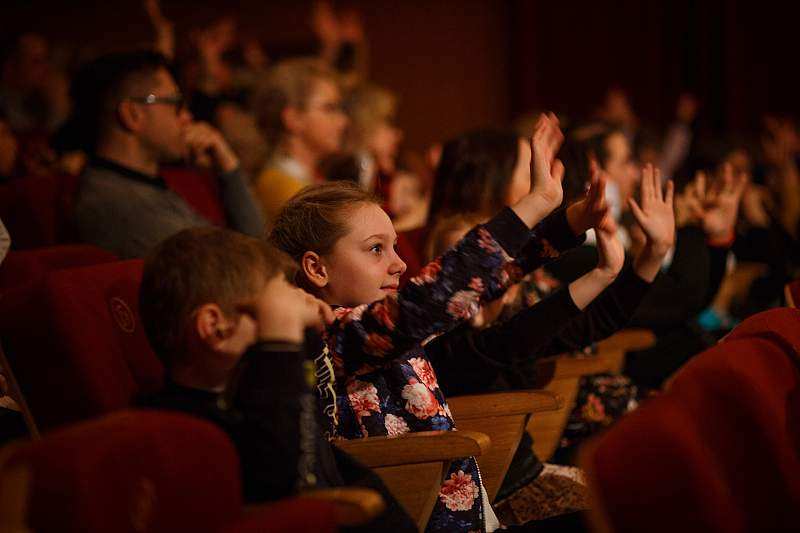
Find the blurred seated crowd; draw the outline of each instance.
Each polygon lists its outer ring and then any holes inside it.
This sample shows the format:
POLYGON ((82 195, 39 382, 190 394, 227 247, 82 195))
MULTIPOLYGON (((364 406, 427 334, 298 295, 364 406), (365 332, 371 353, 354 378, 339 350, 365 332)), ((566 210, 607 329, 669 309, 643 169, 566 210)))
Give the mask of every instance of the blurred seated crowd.
MULTIPOLYGON (((2 443, 38 433, 23 398, 37 394, 14 364, 23 355, 12 320, 50 281, 19 265, 26 253, 79 245, 93 246, 138 268, 136 316, 163 376, 159 387, 134 395, 130 407, 182 412, 211 422, 232 440, 241 463, 242 494, 246 503, 276 501, 316 488, 359 487, 377 491, 386 507, 350 531, 415 531, 421 526, 382 477, 335 442, 457 429, 447 398, 543 388, 546 361, 596 358, 603 341, 630 327, 650 330, 654 341, 628 350, 618 370, 581 373, 551 456, 536 455, 537 432, 524 429, 508 454, 511 460, 495 497, 486 490, 480 457, 458 457, 448 465, 423 527, 426 531, 583 530, 594 503, 578 458, 582 447, 661 394, 673 375, 753 315, 785 304, 784 287, 800 276, 800 133, 790 116, 764 115, 761 131, 710 136, 699 129, 704 103, 688 92, 678 97, 672 122, 660 130, 641 121, 623 88, 610 87, 591 116, 538 112, 445 139, 421 151, 405 150, 397 118, 403 108, 394 91, 369 80, 367 36, 359 13, 316 2, 309 18, 319 43, 310 53, 273 60, 258 39, 239 34, 235 18, 223 17, 180 37, 155 0, 143 3, 156 36, 152 45, 61 64, 45 36, 27 32, 8 40, 3 50, 0 84, 0 263, 0 338, 6 351, 0 367, 2 443)), ((59 268, 89 267, 87 257, 59 268)))

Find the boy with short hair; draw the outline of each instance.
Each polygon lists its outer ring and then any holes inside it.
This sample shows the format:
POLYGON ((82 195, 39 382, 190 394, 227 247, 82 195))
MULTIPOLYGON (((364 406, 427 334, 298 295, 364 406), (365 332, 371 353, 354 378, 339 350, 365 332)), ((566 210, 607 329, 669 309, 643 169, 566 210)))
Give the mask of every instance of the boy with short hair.
POLYGON ((218 228, 195 228, 182 231, 159 244, 146 259, 140 293, 140 313, 150 343, 165 365, 167 377, 163 391, 142 401, 143 406, 178 410, 204 418, 220 426, 231 438, 240 454, 245 501, 256 502, 283 498, 303 488, 351 485, 364 486, 379 490, 388 504, 387 511, 371 527, 411 531, 415 527, 374 474, 328 443, 317 429, 318 408, 310 389, 314 379, 313 366, 307 368, 304 341, 308 329, 319 329, 334 319, 330 307, 287 281, 292 271, 292 260, 261 240, 218 228))

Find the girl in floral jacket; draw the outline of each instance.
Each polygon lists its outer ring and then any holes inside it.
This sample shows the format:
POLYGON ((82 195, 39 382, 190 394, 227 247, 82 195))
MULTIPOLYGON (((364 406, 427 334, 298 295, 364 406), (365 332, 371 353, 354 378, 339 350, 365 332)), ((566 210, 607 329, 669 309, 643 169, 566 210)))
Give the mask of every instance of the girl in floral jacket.
MULTIPOLYGON (((532 140, 533 190, 485 224, 475 227, 452 249, 425 267, 403 290, 397 290, 405 265, 394 250, 396 235, 390 220, 372 197, 347 183, 333 183, 305 189, 288 202, 275 222, 269 239, 297 260, 300 266, 298 284, 334 306, 337 319, 326 332, 324 353, 317 359, 318 391, 330 423, 330 437, 352 439, 370 436, 392 436, 410 432, 455 429, 453 419, 422 346, 426 339, 450 330, 476 313, 480 303, 499 298, 510 284, 578 242, 575 235, 588 228, 570 228, 564 210, 545 218, 561 203, 563 167, 554 157, 563 139, 554 115, 541 116, 532 140)), ((499 526, 488 504, 474 457, 453 461, 428 525, 428 531, 452 531, 493 530, 499 526)), ((601 291, 589 279, 569 289, 576 304, 582 307, 601 291)), ((591 209, 586 204, 575 209, 591 209)))

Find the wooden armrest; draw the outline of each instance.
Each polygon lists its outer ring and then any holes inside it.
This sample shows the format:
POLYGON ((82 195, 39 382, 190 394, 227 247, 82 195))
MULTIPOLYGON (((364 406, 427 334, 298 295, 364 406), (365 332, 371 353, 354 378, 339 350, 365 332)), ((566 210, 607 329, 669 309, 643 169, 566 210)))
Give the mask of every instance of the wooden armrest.
POLYGON ((492 448, 478 461, 482 471, 482 479, 490 499, 494 499, 507 472, 518 446, 528 420, 531 414, 558 410, 562 403, 558 395, 549 391, 528 390, 521 391, 494 393, 453 397, 449 398, 448 403, 458 428, 486 433, 491 438, 492 448))
POLYGON ((552 411, 559 409, 563 403, 560 397, 551 391, 539 390, 518 391, 460 396, 448 398, 448 404, 457 423, 462 420, 481 417, 504 416, 552 411))
POLYGON ((336 521, 339 526, 356 526, 363 525, 373 520, 381 514, 386 508, 386 503, 378 492, 370 489, 351 487, 333 488, 312 490, 301 493, 299 497, 303 499, 313 499, 329 501, 333 503, 336 511, 336 521))
POLYGON ((443 478, 453 459, 483 455, 490 447, 490 439, 486 434, 475 431, 433 431, 404 434, 396 437, 372 437, 360 439, 335 441, 334 445, 353 456, 366 466, 374 469, 394 496, 416 523, 420 531, 424 531, 431 513, 437 500, 443 478))
POLYGON ((490 438, 483 433, 471 431, 430 431, 410 433, 394 437, 373 437, 350 440, 338 440, 333 443, 337 447, 355 457, 366 466, 371 468, 440 461, 446 461, 456 458, 482 455, 490 448, 490 438))
POLYGON ((628 351, 645 349, 655 345, 656 338, 653 332, 647 329, 637 328, 631 328, 622 330, 608 338, 598 343, 598 351, 611 350, 619 350, 628 351))

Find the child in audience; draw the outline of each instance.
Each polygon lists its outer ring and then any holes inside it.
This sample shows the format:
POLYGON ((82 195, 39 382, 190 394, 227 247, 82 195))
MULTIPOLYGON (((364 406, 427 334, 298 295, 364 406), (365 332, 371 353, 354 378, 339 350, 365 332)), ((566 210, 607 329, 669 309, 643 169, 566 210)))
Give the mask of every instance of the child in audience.
POLYGON ((308 58, 287 60, 273 67, 263 83, 257 88, 253 104, 259 127, 267 142, 269 154, 267 163, 256 182, 256 190, 268 221, 274 219, 285 202, 300 189, 317 181, 318 165, 324 158, 337 152, 341 147, 347 119, 342 109, 341 95, 334 73, 318 60, 308 58))
MULTIPOLYGON (((542 357, 577 351, 614 333, 627 324, 655 277, 675 229, 669 195, 655 198, 656 186, 660 185, 656 171, 649 167, 644 171, 642 211, 647 213, 647 241, 630 265, 589 305, 579 315, 563 320, 553 335, 541 335, 542 323, 548 323, 558 300, 564 296, 564 291, 556 291, 558 284, 539 270, 530 274, 506 293, 504 298, 483 306, 470 325, 463 324, 452 332, 426 344, 426 352, 439 378, 439 387, 449 396, 511 389, 536 387, 536 361, 542 357), (457 335, 457 341, 446 338, 457 335)), ((532 453, 532 439, 525 433, 499 492, 496 508, 505 523, 518 524, 588 508, 588 494, 579 471, 573 468, 543 463, 532 453)), ((598 427, 605 427, 627 411, 632 388, 635 399, 635 389, 624 376, 597 375, 586 378, 580 394, 591 397, 605 409, 602 418, 579 419, 570 427, 584 437, 598 427)), ((480 215, 462 214, 441 218, 431 233, 431 252, 436 255, 455 243, 471 227, 470 220, 481 219, 480 215)), ((598 210, 606 212, 605 219, 595 228, 601 248, 609 242, 615 242, 621 255, 621 245, 615 237, 616 229, 598 186, 604 183, 599 170, 595 169, 593 184, 586 199, 599 204, 598 210)), ((623 267, 620 259, 613 271, 615 275, 623 267)), ((583 405, 578 405, 573 413, 581 414, 583 405)))
MULTIPOLYGON (((497 299, 513 281, 577 242, 563 210, 543 221, 561 202, 563 166, 554 157, 563 138, 553 115, 542 116, 532 139, 534 188, 487 223, 472 230, 456 247, 425 267, 408 285, 398 290, 399 279, 406 266, 393 249, 397 237, 390 220, 370 195, 346 181, 305 189, 287 203, 274 225, 269 239, 300 263, 299 284, 336 307, 336 321, 327 328, 321 356, 317 360, 320 367, 333 364, 333 394, 324 395, 331 437, 352 439, 378 435, 398 435, 406 432, 455 429, 447 404, 421 343, 473 317, 481 302, 497 299)), ((474 457, 455 461, 448 472, 428 526, 429 531, 495 530, 499 525, 490 507, 474 457)), ((603 258, 597 271, 572 285, 553 316, 553 330, 561 319, 586 306, 608 283, 619 257, 615 245, 609 242, 609 255, 603 258)), ((591 205, 584 202, 579 219, 593 222, 591 205)))
POLYGON ((324 440, 316 425, 317 406, 311 399, 304 343, 307 328, 320 329, 334 319, 328 305, 288 283, 290 260, 265 242, 230 231, 214 228, 197 228, 182 231, 158 245, 146 259, 140 293, 140 312, 149 340, 166 367, 166 385, 161 393, 141 401, 145 406, 179 410, 210 420, 227 432, 240 453, 245 501, 256 502, 281 498, 307 488, 358 484, 382 491, 389 510, 363 530, 414 531, 413 523, 398 506, 375 475, 324 440))

